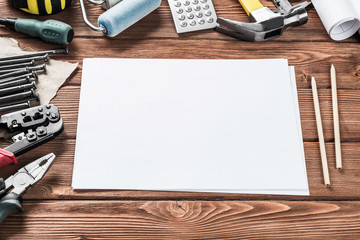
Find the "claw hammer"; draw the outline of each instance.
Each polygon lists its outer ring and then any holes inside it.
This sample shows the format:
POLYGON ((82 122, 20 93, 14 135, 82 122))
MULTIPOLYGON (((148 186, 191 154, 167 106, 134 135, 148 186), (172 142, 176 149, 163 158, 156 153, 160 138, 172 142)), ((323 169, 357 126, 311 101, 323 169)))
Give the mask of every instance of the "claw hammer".
POLYGON ((272 0, 277 8, 271 11, 268 7, 264 7, 259 0, 239 0, 240 3, 249 16, 250 23, 233 21, 219 17, 217 21, 220 26, 216 27, 215 30, 221 33, 237 38, 241 40, 258 42, 261 41, 266 41, 281 36, 284 30, 288 27, 301 25, 306 23, 308 19, 308 15, 305 8, 311 4, 311 1, 305 1, 296 5, 292 6, 288 0, 272 0))

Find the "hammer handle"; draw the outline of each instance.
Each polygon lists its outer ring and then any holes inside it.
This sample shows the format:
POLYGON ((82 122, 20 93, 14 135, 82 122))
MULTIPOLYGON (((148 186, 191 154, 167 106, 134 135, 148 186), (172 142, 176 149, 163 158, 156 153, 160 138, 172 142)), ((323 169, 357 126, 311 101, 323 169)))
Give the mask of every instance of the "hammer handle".
POLYGON ((248 15, 253 11, 264 7, 259 0, 239 0, 240 3, 248 15))

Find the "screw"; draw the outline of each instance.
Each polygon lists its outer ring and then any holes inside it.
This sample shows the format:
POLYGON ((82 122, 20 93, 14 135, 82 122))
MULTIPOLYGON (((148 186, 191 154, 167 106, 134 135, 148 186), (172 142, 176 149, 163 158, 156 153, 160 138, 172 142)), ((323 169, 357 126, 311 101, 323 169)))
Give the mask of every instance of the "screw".
POLYGON ((49 105, 48 103, 46 106, 47 109, 50 109, 51 107, 50 103, 49 105))
POLYGON ((40 112, 44 111, 43 110, 43 108, 39 107, 38 110, 40 112))
POLYGON ((50 50, 46 51, 32 53, 21 55, 12 56, 6 57, 1 57, 0 60, 1 61, 9 60, 20 59, 34 57, 38 56, 42 56, 46 54, 68 54, 68 47, 64 47, 64 48, 54 50, 50 50))
POLYGON ((21 114, 22 116, 26 116, 26 112, 22 112, 21 114))
POLYGON ((52 113, 51 116, 51 118, 55 118, 54 119, 58 116, 54 113, 52 113))

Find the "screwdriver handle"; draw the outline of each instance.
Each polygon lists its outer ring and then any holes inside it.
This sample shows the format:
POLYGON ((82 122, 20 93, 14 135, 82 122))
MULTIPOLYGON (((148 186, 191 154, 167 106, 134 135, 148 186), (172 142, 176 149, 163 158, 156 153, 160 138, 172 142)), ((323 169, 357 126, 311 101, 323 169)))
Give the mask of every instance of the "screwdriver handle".
POLYGON ((52 20, 40 21, 33 19, 28 19, 18 18, 15 23, 15 31, 26 34, 33 37, 37 37, 42 39, 43 41, 54 44, 62 44, 60 45, 68 44, 73 40, 74 32, 71 26, 65 23, 56 20, 52 20))

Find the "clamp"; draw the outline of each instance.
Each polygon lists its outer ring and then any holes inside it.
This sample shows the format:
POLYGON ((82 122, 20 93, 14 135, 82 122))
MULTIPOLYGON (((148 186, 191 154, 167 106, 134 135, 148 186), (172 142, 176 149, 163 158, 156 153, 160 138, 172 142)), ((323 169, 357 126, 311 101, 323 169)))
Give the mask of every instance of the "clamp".
POLYGON ((263 6, 259 0, 239 0, 244 9, 249 16, 250 23, 234 21, 219 17, 217 21, 220 26, 216 27, 215 30, 221 33, 246 41, 250 41, 254 42, 265 41, 281 36, 285 29, 291 26, 297 26, 305 24, 308 20, 308 15, 305 8, 311 4, 311 1, 305 1, 296 5, 292 6, 288 0, 272 0, 277 8, 273 10, 263 6))
POLYGON ((0 178, 0 224, 8 216, 12 214, 17 213, 22 211, 21 197, 24 193, 41 179, 49 169, 53 163, 56 156, 52 153, 51 153, 28 164, 24 167, 20 169, 13 175, 6 179, 0 178), (12 190, 9 192, 10 188, 12 190))
POLYGON ((62 119, 56 106, 49 104, 47 105, 39 106, 3 115, 0 118, 0 128, 4 128, 7 132, 17 134, 11 138, 13 143, 3 149, 0 149, 0 167, 2 167, 12 163, 17 164, 16 156, 18 156, 53 139, 63 131, 64 127, 62 119))

